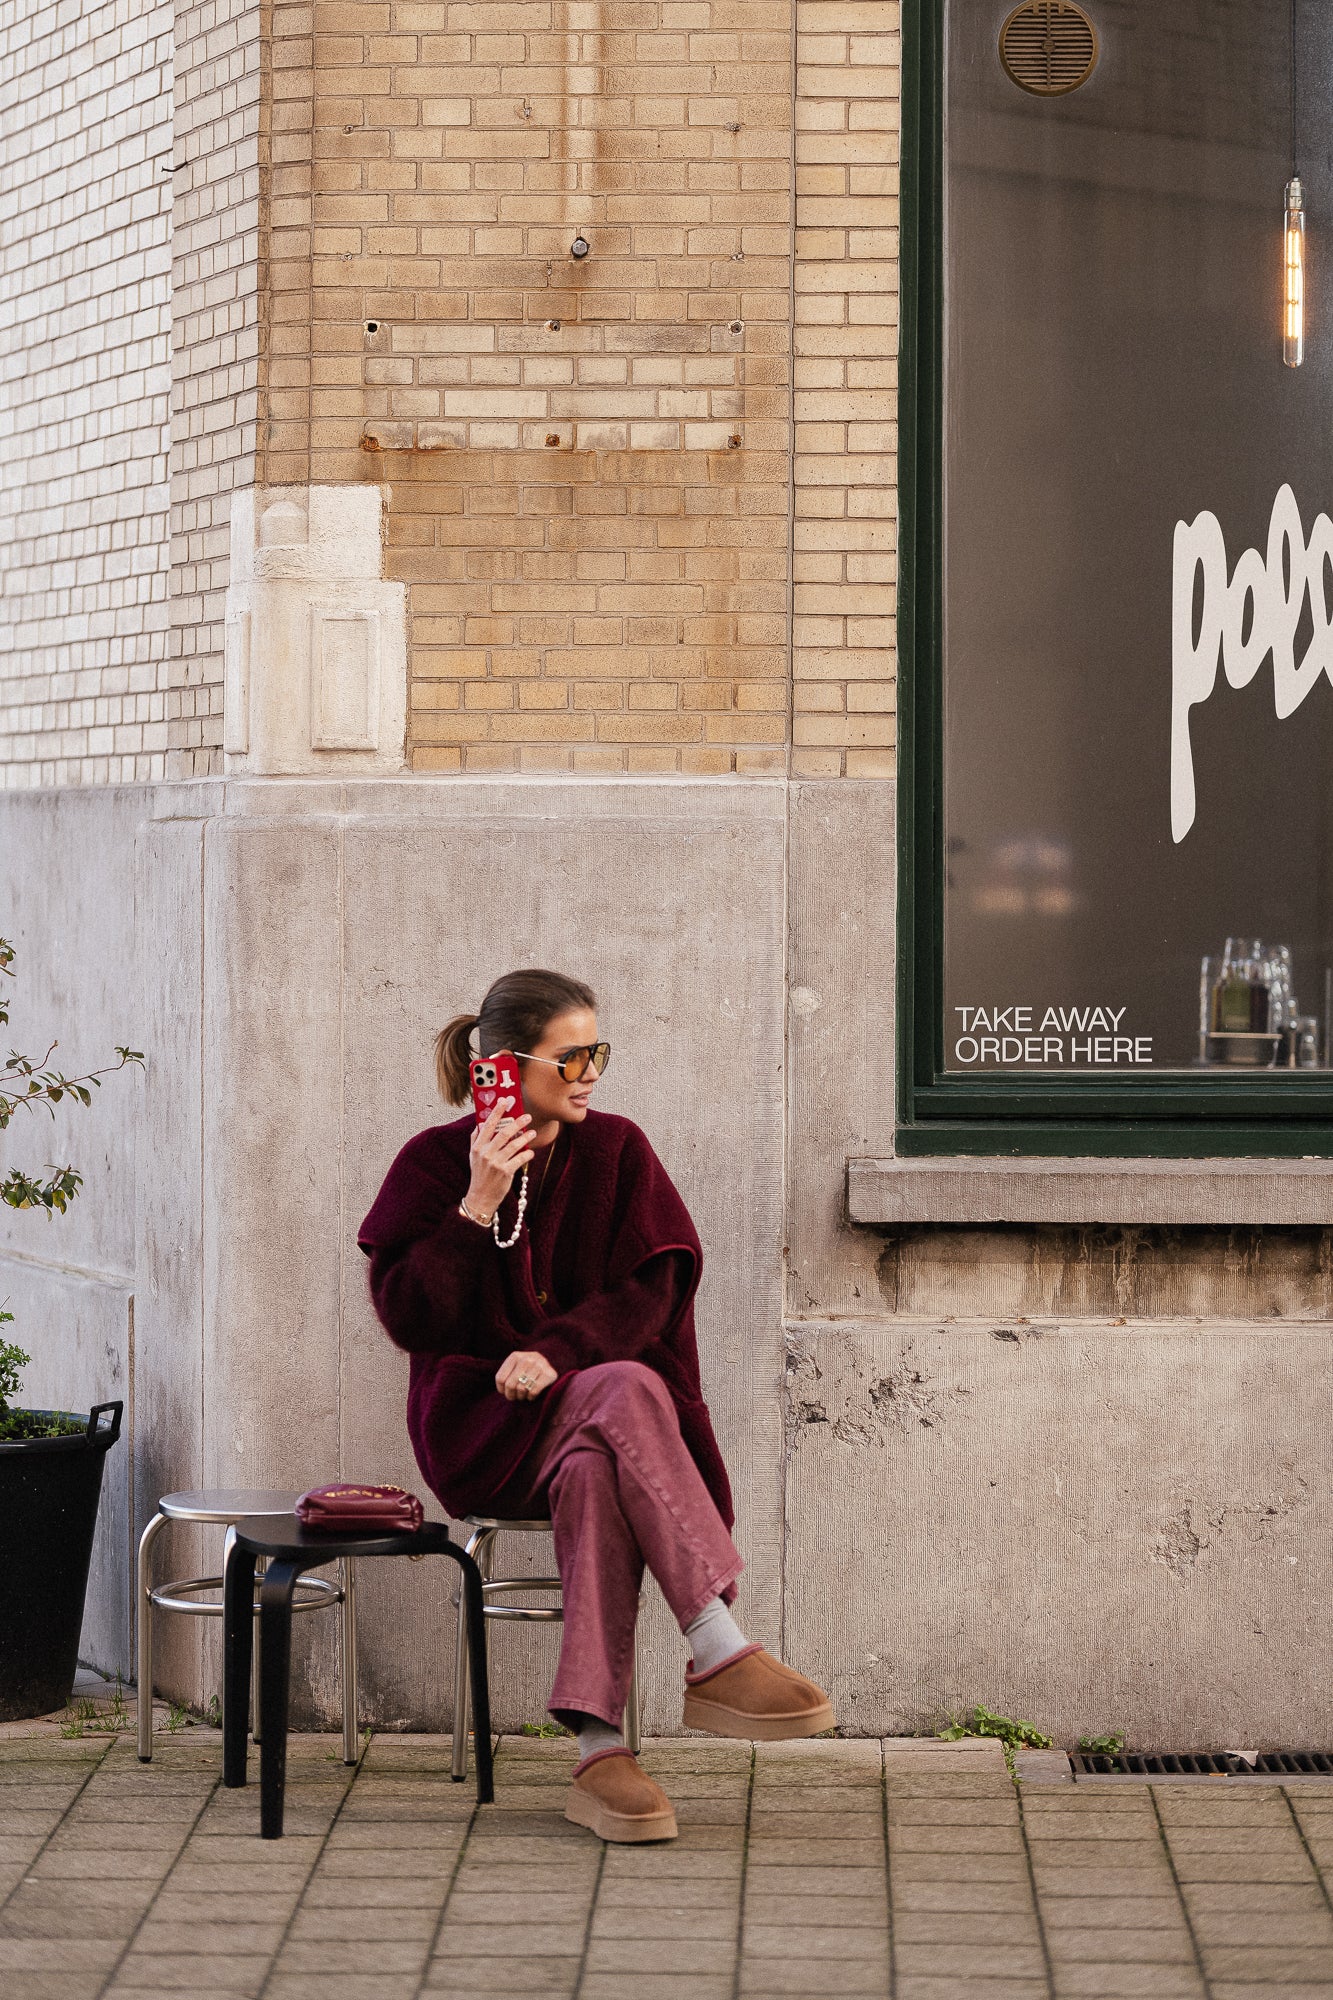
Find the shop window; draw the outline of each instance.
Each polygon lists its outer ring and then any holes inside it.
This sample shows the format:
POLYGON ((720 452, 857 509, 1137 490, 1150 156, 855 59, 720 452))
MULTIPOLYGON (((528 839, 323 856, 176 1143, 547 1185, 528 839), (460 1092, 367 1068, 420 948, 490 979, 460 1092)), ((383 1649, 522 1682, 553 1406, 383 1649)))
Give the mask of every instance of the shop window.
POLYGON ((1333 59, 1333 15, 1309 0, 1290 13, 1266 0, 1033 0, 1006 16, 985 0, 912 0, 905 6, 900 675, 902 1151, 1321 1153, 1333 1151, 1333 168, 1322 134, 1333 59))

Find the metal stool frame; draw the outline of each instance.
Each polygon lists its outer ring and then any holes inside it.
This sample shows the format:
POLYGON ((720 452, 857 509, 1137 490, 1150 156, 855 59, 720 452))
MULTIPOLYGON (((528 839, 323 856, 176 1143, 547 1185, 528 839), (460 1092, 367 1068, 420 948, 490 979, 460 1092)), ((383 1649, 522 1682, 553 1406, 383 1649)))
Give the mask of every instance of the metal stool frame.
MULTIPOLYGON (((236 1520, 289 1514, 298 1495, 284 1491, 202 1490, 164 1495, 140 1538, 137 1567, 137 1655, 138 1701, 137 1754, 142 1763, 152 1760, 154 1611, 158 1610, 222 1619, 225 1605, 198 1601, 198 1594, 210 1590, 223 1591, 236 1520), (151 1584, 151 1551, 162 1529, 172 1520, 227 1527, 222 1574, 151 1584)), ((357 1672, 354 1562, 350 1558, 339 1562, 339 1581, 313 1576, 303 1577, 291 1609, 297 1613, 341 1606, 340 1637, 343 1701, 343 1762, 351 1765, 357 1761, 357 1672)), ((261 1742, 260 1673, 256 1664, 250 1729, 256 1743, 261 1742)), ((260 1594, 263 1566, 260 1559, 254 1596, 254 1647, 257 1664, 260 1651, 260 1594)))
MULTIPOLYGON (((560 1577, 492 1578, 493 1545, 500 1532, 552 1534, 552 1524, 548 1519, 522 1520, 466 1515, 463 1525, 471 1531, 464 1550, 476 1563, 482 1578, 483 1632, 488 1621, 563 1623, 563 1606, 527 1607, 491 1604, 489 1598, 533 1591, 562 1591, 560 1577)), ((468 1762, 469 1714, 469 1632, 460 1591, 456 1638, 455 1689, 451 1776, 458 1783, 466 1777, 468 1762)), ((636 1757, 641 1748, 641 1715, 636 1632, 630 1685, 625 1714, 626 1745, 636 1757)))

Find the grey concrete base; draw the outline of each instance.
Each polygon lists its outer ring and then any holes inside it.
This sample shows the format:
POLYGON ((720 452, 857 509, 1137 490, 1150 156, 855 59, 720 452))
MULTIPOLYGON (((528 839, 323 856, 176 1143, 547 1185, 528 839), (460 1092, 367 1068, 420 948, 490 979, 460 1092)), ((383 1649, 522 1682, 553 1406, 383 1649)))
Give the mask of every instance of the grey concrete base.
MULTIPOLYGON (((419 1483, 403 1424, 408 1367, 371 1314, 355 1231, 399 1145, 446 1114, 433 1092, 431 1036, 514 963, 563 965, 592 979, 616 1054, 598 1101, 643 1123, 689 1202, 706 1246, 699 1320, 704 1379, 737 1493, 744 1626, 831 1685, 847 1731, 918 1730, 977 1700, 1035 1721, 1062 1741, 1122 1728, 1140 1745, 1330 1744, 1333 1722, 1318 1672, 1330 1562, 1324 1414, 1333 1344, 1321 1250, 1283 1264, 1275 1316, 1256 1324, 1265 1279, 1193 1289, 1208 1317, 1169 1316, 1120 1327, 1088 1316, 1103 1291, 1077 1282, 1078 1242, 1048 1231, 1028 1259, 1070 1265, 1069 1282, 1024 1277, 1022 1296, 1055 1302, 1040 1327, 981 1317, 1021 1297, 992 1231, 886 1248, 844 1213, 847 1154, 884 1159, 892 1136, 892 798, 884 786, 743 780, 275 779, 0 797, 0 930, 22 946, 12 1039, 24 1048, 58 1032, 67 1069, 93 1067, 121 1040, 146 1049, 147 1072, 110 1081, 89 1114, 63 1108, 56 1129, 12 1129, 0 1160, 74 1160, 88 1184, 67 1219, 0 1211, 0 1285, 35 1356, 29 1399, 83 1405, 124 1392, 131 1435, 110 1466, 84 1649, 102 1668, 131 1666, 131 1540, 165 1489, 205 1484, 302 1486, 339 1475, 419 1483), (894 1312, 934 1290, 956 1319, 894 1312)), ((430 1565, 375 1565, 360 1593, 365 1721, 439 1727, 448 1719, 451 1604, 430 1565)), ((540 1718, 554 1658, 554 1634, 501 1629, 493 1638, 499 1724, 540 1718)), ((164 1620, 158 1689, 204 1705, 220 1683, 215 1627, 164 1620)), ((678 1728, 683 1645, 651 1589, 643 1629, 648 1730, 678 1728)), ((297 1720, 333 1719, 338 1701, 333 1621, 301 1621, 297 1720)), ((1075 1185, 1079 1213, 1131 1199, 1100 1164, 1041 1162, 1049 1213, 1075 1185)), ((176 1532, 162 1560, 176 1576, 216 1567, 217 1538, 176 1532)), ((1204 1202, 1185 1164, 1169 1176, 1183 1201, 1204 1202)))
POLYGON ((1083 1735, 1121 1731, 1136 1748, 1327 1747, 1333 1742, 1333 1695, 1321 1670, 1333 1576, 1333 1500, 1327 1480, 1327 1385, 1333 1365, 1333 1325, 1057 1325, 1038 1329, 903 1322, 793 1324, 788 1333, 787 1638, 792 1661, 829 1681, 844 1728, 919 1731, 977 1703, 1031 1721, 1067 1746, 1083 1735))

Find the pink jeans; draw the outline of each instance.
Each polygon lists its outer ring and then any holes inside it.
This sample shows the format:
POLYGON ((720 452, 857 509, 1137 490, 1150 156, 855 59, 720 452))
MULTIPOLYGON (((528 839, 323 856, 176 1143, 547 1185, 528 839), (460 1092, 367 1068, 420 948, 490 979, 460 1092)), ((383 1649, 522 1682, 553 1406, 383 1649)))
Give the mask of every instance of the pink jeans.
POLYGON ((550 1515, 564 1610, 562 1646, 549 1708, 561 1720, 585 1713, 619 1726, 628 1694, 640 1587, 646 1563, 683 1631, 713 1597, 727 1593, 744 1566, 682 1438, 671 1394, 655 1371, 636 1361, 614 1361, 579 1371, 562 1389, 551 1420, 540 1436, 531 1461, 505 1489, 503 1503, 507 1514, 550 1515))

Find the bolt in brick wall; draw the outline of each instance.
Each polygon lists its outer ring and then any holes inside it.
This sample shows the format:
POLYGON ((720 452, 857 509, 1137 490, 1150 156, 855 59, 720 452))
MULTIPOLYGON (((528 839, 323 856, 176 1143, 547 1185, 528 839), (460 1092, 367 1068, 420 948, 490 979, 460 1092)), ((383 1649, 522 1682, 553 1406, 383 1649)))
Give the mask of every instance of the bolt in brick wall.
POLYGON ((64 0, 13 0, 0 17, 0 183, 5 190, 0 255, 0 785, 119 783, 164 775, 168 724, 167 404, 170 361, 169 339, 171 7, 147 0, 80 6, 64 0))

